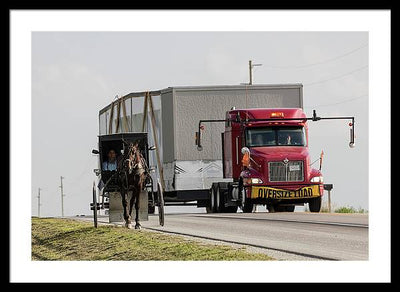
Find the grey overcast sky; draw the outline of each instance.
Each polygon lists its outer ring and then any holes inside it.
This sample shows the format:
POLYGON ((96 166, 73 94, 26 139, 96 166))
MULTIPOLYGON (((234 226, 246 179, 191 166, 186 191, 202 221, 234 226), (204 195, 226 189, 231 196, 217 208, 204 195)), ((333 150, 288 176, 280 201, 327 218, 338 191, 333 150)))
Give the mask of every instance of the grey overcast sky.
POLYGON ((96 179, 92 169, 97 168, 97 156, 91 155, 91 150, 97 147, 98 121, 98 111, 111 102, 116 95, 121 96, 134 91, 163 89, 170 86, 203 85, 237 85, 248 81, 248 60, 263 64, 254 70, 253 84, 303 83, 304 87, 304 109, 309 117, 315 108, 319 116, 355 116, 356 136, 356 148, 349 149, 349 127, 347 121, 328 121, 310 122, 309 127, 311 159, 316 160, 322 149, 325 154, 322 169, 326 183, 333 183, 332 200, 335 206, 352 206, 368 210, 368 32, 32 32, 32 214, 37 215, 37 189, 42 187, 41 216, 56 216, 61 214, 60 191, 60 175, 64 176, 65 215, 89 214, 92 182, 96 179))

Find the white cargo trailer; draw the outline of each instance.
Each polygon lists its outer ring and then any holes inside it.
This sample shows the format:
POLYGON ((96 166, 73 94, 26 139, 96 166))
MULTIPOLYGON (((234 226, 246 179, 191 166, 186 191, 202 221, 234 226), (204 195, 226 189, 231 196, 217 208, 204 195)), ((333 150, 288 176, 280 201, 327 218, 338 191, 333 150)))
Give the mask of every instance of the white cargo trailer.
POLYGON ((158 177, 164 190, 165 205, 194 203, 199 207, 206 207, 209 203, 209 191, 213 182, 218 181, 223 182, 232 180, 223 178, 222 159, 222 147, 221 134, 224 130, 224 123, 208 124, 204 130, 207 134, 202 139, 203 151, 197 151, 194 134, 198 129, 199 120, 225 118, 226 112, 234 108, 303 108, 303 84, 280 84, 276 85, 242 85, 169 87, 165 89, 154 91, 133 92, 117 99, 100 111, 99 116, 99 136, 116 133, 147 132, 150 146, 157 146, 156 151, 149 151, 149 165, 155 168, 154 178, 158 177))

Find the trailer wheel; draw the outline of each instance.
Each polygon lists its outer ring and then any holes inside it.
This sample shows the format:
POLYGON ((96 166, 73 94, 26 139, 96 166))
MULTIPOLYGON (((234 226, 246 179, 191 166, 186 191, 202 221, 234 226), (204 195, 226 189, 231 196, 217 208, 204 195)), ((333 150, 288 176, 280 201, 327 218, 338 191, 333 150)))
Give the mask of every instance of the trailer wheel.
POLYGON ((317 198, 310 199, 308 203, 310 211, 311 212, 320 212, 321 206, 321 197, 317 197, 317 198))

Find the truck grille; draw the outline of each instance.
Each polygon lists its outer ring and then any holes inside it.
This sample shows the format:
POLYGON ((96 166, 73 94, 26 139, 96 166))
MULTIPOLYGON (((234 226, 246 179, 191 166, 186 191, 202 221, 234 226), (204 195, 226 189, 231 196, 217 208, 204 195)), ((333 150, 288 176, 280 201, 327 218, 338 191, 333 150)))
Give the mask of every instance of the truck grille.
POLYGON ((269 170, 269 182, 290 182, 303 181, 304 179, 303 161, 288 161, 288 163, 280 162, 268 162, 269 170))

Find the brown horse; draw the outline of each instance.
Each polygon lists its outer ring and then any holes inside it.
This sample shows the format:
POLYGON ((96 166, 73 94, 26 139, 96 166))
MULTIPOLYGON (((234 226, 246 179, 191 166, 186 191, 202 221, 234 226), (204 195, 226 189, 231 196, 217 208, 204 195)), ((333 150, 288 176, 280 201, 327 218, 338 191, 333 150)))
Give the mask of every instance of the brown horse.
POLYGON ((135 201, 135 209, 136 213, 135 220, 135 229, 140 229, 139 216, 140 193, 149 174, 147 164, 139 148, 138 143, 128 143, 123 141, 127 148, 118 160, 116 175, 122 198, 122 201, 124 212, 125 227, 130 228, 132 227, 131 219, 132 209, 135 201), (128 205, 128 192, 132 191, 132 195, 128 205))

